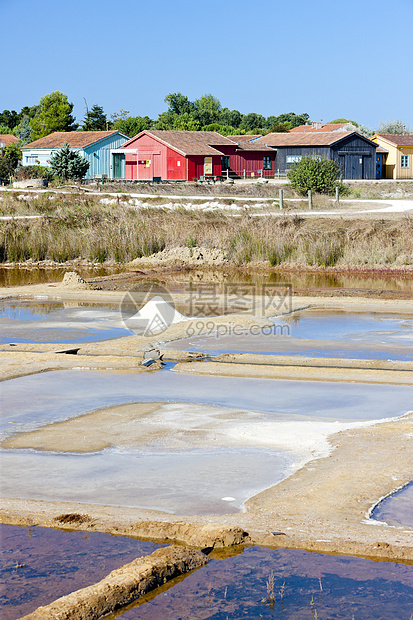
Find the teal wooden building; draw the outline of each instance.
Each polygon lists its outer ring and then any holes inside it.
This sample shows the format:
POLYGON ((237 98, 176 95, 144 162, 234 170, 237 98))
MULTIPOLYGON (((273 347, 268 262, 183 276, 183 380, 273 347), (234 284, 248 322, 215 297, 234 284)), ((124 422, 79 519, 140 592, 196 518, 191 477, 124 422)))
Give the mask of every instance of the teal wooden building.
POLYGON ((77 151, 89 161, 89 169, 85 178, 91 179, 105 174, 107 178, 125 178, 124 163, 124 158, 119 157, 119 151, 124 143, 130 139, 119 131, 77 131, 75 132, 55 132, 24 146, 22 150, 23 160, 23 166, 35 165, 48 166, 51 155, 68 142, 70 148, 77 151))

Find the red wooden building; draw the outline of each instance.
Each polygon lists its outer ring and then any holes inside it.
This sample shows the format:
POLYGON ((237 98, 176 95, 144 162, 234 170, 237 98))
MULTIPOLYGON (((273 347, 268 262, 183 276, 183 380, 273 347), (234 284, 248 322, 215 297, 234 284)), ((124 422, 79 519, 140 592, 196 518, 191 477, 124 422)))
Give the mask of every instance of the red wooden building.
POLYGON ((264 176, 274 170, 275 150, 263 145, 247 142, 252 136, 239 137, 225 137, 215 132, 189 131, 171 131, 151 130, 142 132, 124 144, 116 153, 123 152, 125 159, 125 178, 141 180, 194 180, 202 178, 226 176, 228 169, 232 176, 241 176, 245 170, 244 176, 257 176, 261 170, 264 176))

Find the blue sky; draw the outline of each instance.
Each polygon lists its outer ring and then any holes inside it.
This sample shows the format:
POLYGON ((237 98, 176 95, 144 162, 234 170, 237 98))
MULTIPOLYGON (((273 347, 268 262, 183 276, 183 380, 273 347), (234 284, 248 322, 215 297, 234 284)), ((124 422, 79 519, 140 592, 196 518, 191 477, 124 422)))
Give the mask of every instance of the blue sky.
POLYGON ((158 0, 154 2, 138 0, 0 0, 2 31, 0 46, 4 69, 0 100, 0 110, 36 104, 43 95, 56 90, 64 92, 75 105, 74 112, 79 121, 85 113, 84 97, 90 108, 95 102, 103 106, 107 115, 125 108, 133 115, 147 115, 153 118, 166 109, 163 99, 167 93, 180 91, 192 99, 211 92, 227 107, 246 113, 253 111, 268 116, 290 111, 309 113, 312 120, 328 121, 343 116, 373 128, 386 119, 400 119, 413 126, 413 49, 412 44, 413 0, 312 0, 266 0, 239 0, 226 3, 158 0))

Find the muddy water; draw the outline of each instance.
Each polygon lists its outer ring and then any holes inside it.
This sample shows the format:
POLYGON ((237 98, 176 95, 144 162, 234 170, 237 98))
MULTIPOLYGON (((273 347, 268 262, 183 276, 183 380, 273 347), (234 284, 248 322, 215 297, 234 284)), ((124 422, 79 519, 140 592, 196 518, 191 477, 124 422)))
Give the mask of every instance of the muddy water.
POLYGON ((271 550, 257 547, 248 548, 240 555, 222 560, 211 560, 209 564, 162 592, 144 604, 130 609, 110 618, 118 617, 124 620, 159 620, 167 618, 190 620, 211 618, 215 620, 277 618, 300 620, 307 618, 380 620, 389 619, 408 620, 413 610, 413 566, 340 556, 329 556, 292 550, 271 550), (270 574, 274 575, 274 603, 267 602, 267 583, 270 574))
POLYGON ((285 318, 274 318, 274 328, 250 331, 232 326, 220 326, 217 332, 209 333, 205 321, 197 320, 191 321, 188 325, 190 337, 166 344, 165 347, 171 350, 203 351, 210 354, 247 352, 261 354, 300 355, 312 357, 394 360, 413 360, 413 317, 404 317, 394 314, 330 312, 308 310, 295 313, 285 318))
POLYGON ((0 267, 0 287, 4 287, 21 286, 29 284, 36 284, 61 282, 65 274, 69 271, 75 271, 84 278, 102 277, 122 272, 126 269, 121 266, 114 267, 92 266, 94 267, 77 266, 73 266, 51 268, 38 268, 34 267, 28 268, 20 267, 8 268, 0 267))
POLYGON ((0 525, 0 547, 2 590, 0 595, 2 620, 14 620, 33 611, 39 606, 48 604, 57 598, 101 580, 110 572, 135 559, 151 553, 161 545, 135 540, 130 538, 99 533, 74 532, 38 527, 20 527, 9 525, 0 525))
POLYGON ((89 305, 82 303, 37 302, 27 301, 15 302, 8 300, 0 303, 0 343, 30 343, 34 342, 53 343, 74 343, 99 341, 131 335, 133 332, 126 328, 122 320, 118 307, 113 305, 89 305))
POLYGON ((378 521, 383 521, 390 525, 396 526, 413 528, 413 482, 383 501, 373 512, 372 518, 378 521))
POLYGON ((44 428, 53 428, 53 423, 68 421, 63 433, 69 452, 60 452, 53 438, 47 442, 40 432, 35 444, 27 444, 26 448, 1 450, 2 465, 9 473, 1 481, 3 497, 76 501, 153 508, 179 514, 196 514, 238 512, 246 499, 289 475, 310 458, 329 453, 328 435, 356 424, 403 414, 413 407, 413 388, 406 386, 382 386, 220 377, 187 376, 167 370, 156 374, 142 375, 72 371, 46 373, 3 382, 1 428, 4 437, 44 428), (89 433, 92 438, 104 431, 103 419, 94 414, 85 427, 71 426, 71 419, 78 424, 80 416, 96 410, 130 402, 164 402, 159 411, 133 419, 120 411, 111 445, 101 451, 92 446, 82 453, 76 452, 76 436, 89 433))
MULTIPOLYGON (((255 271, 251 269, 208 269, 187 271, 167 275, 159 274, 155 281, 177 292, 188 292, 206 284, 213 289, 215 294, 224 294, 226 285, 246 285, 259 289, 266 285, 277 286, 289 283, 294 291, 305 292, 343 290, 350 294, 386 294, 408 298, 413 297, 413 279, 411 274, 386 272, 376 273, 327 273, 279 270, 275 271, 255 271)), ((91 267, 71 265, 63 268, 26 268, 22 267, 8 268, 0 268, 0 286, 18 286, 33 283, 47 283, 60 282, 67 271, 75 270, 84 278, 100 278, 129 271, 127 265, 105 266, 96 265, 91 267)), ((127 281, 130 286, 146 281, 140 276, 135 276, 135 281, 128 276, 127 281)), ((148 279, 148 286, 152 286, 152 282, 148 279)), ((116 282, 121 283, 121 279, 116 282)))

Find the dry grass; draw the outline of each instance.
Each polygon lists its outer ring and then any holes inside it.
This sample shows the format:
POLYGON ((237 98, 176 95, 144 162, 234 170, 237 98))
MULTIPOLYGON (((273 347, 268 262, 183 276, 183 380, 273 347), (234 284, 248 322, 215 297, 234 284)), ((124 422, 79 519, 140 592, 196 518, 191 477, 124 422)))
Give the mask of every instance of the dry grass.
POLYGON ((21 200, 15 195, 4 196, 1 204, 2 212, 10 215, 22 213, 43 214, 40 220, 27 220, 1 221, 0 226, 0 262, 20 262, 30 259, 37 261, 48 260, 59 262, 81 258, 96 262, 112 261, 121 263, 152 254, 165 248, 201 245, 224 250, 230 262, 236 265, 248 264, 253 261, 267 261, 272 265, 353 266, 400 267, 413 265, 413 219, 407 216, 395 220, 326 218, 305 219, 294 215, 251 217, 246 213, 240 218, 216 212, 204 212, 179 209, 172 211, 160 208, 140 209, 132 208, 122 196, 117 204, 102 205, 97 197, 68 195, 51 198, 47 193, 30 200, 21 200))

